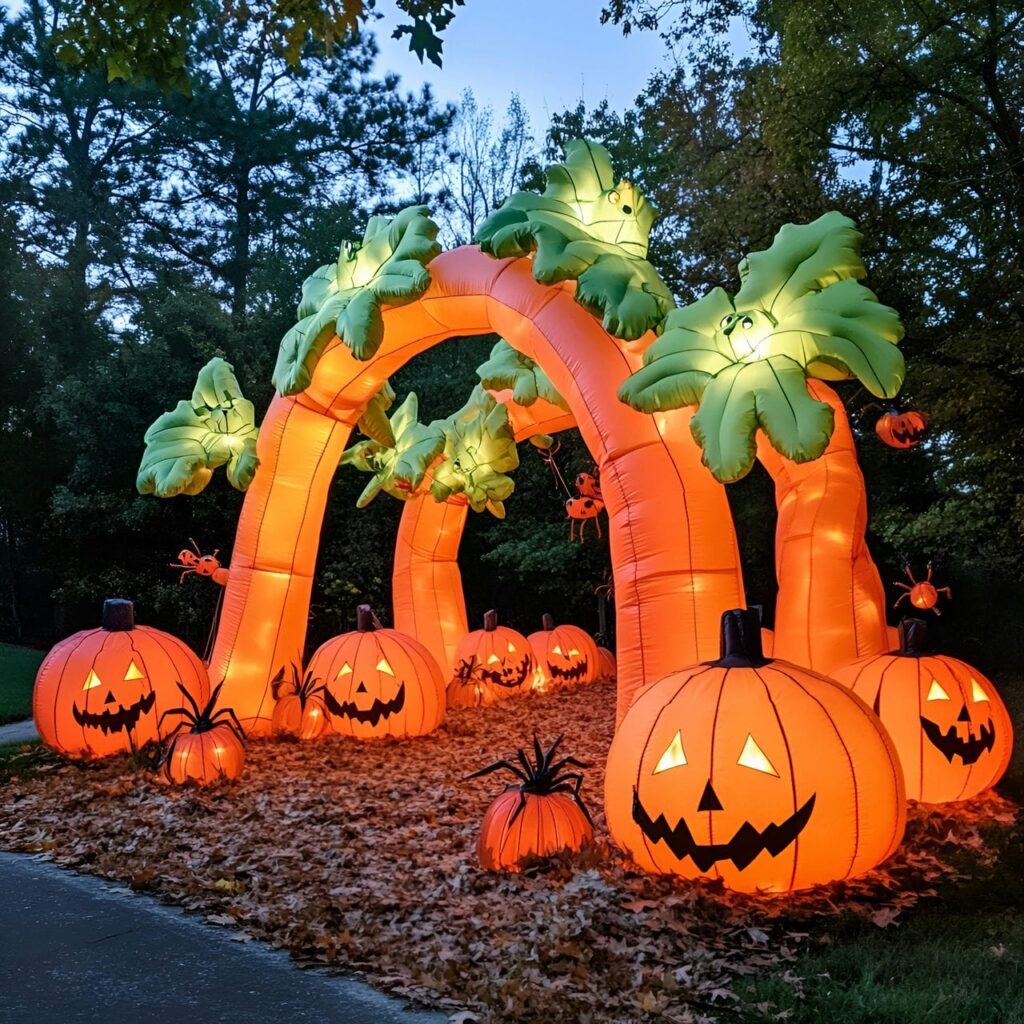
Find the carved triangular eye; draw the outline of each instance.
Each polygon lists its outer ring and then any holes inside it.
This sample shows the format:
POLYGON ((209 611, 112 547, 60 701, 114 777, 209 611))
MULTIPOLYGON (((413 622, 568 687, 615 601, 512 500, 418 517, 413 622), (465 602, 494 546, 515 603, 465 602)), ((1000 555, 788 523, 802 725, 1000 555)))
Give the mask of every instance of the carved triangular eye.
POLYGON ((681 738, 681 733, 677 731, 671 742, 662 755, 652 774, 657 774, 676 767, 684 766, 688 763, 684 751, 681 738))
POLYGON ((985 702, 989 702, 989 699, 985 692, 981 687, 977 680, 972 677, 971 681, 972 695, 972 700, 974 703, 985 702))
POLYGON ((574 648, 569 651, 569 655, 567 656, 573 657, 578 656, 580 652, 579 651, 579 650, 574 648))
POLYGON ((352 667, 348 662, 344 662, 339 671, 336 678, 341 678, 341 677, 352 673, 352 667))
POLYGON ((97 686, 101 685, 101 681, 94 669, 91 669, 83 687, 83 691, 88 690, 97 686))
POLYGON ((125 682, 126 681, 136 680, 144 678, 144 674, 139 668, 135 660, 133 658, 124 677, 125 682))
POLYGON ((516 648, 511 642, 507 642, 507 653, 516 653, 516 648))
POLYGON ((560 645, 556 644, 552 649, 553 653, 561 656, 563 653, 560 645))
POLYGON ((937 680, 933 679, 929 690, 926 699, 928 701, 949 700, 950 698, 945 689, 941 686, 937 680))
POLYGON ((491 653, 487 659, 487 664, 491 665, 499 663, 500 659, 495 653, 491 653))
POLYGON ((378 663, 377 667, 377 671, 394 677, 394 673, 386 658, 382 657, 378 663))
POLYGON ((778 773, 770 761, 754 740, 751 734, 749 734, 737 762, 740 765, 768 774, 778 777, 778 773))

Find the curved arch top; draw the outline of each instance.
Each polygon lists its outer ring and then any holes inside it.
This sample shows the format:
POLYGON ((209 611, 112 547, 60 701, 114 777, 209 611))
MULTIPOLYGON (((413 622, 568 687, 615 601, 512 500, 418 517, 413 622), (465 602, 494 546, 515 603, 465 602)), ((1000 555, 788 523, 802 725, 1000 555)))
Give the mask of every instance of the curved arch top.
POLYGON ((738 552, 725 492, 701 464, 700 452, 689 433, 689 410, 646 416, 617 401, 618 386, 638 367, 651 335, 632 344, 614 340, 573 298, 573 285, 545 286, 534 281, 529 259, 495 260, 468 246, 438 256, 430 265, 432 283, 418 301, 384 310, 385 340, 373 359, 361 363, 335 338, 320 359, 309 388, 296 398, 274 396, 258 439, 260 467, 244 501, 221 618, 210 665, 211 679, 224 680, 224 700, 255 733, 268 729, 270 717, 269 679, 282 664, 301 659, 320 529, 332 477, 353 425, 384 380, 417 354, 450 337, 496 333, 541 366, 565 400, 599 469, 609 522, 616 600, 619 670, 618 713, 621 718, 637 689, 674 669, 716 655, 720 613, 745 604, 738 552))

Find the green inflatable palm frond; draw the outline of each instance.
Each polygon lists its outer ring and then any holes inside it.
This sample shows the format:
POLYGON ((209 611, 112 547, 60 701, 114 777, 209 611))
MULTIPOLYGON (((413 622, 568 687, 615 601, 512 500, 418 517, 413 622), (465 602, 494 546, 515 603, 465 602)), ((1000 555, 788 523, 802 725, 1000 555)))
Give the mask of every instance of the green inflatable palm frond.
POLYGON ((424 205, 404 209, 392 219, 378 215, 369 220, 361 244, 344 243, 337 262, 320 267, 303 283, 302 298, 297 311, 298 322, 287 332, 281 342, 272 382, 283 395, 298 394, 308 387, 317 364, 328 343, 337 335, 360 361, 373 357, 383 340, 382 306, 407 304, 422 295, 431 281, 426 266, 441 250, 436 240, 437 228, 424 205))
POLYGON ((370 399, 356 425, 361 432, 369 438, 389 447, 395 446, 395 439, 392 427, 387 415, 388 410, 392 407, 396 399, 396 395, 389 381, 385 380, 378 392, 370 399))
POLYGON ((577 138, 566 146, 564 162, 546 169, 547 187, 541 196, 525 192, 516 193, 483 223, 474 238, 483 251, 499 258, 533 255, 533 276, 545 285, 575 279, 577 301, 601 320, 608 333, 629 341, 658 326, 674 304, 670 291, 646 258, 650 229, 658 213, 629 181, 615 181, 608 152, 601 146, 577 138))
POLYGON ((528 407, 541 398, 567 411, 570 407, 538 364, 516 350, 504 340, 499 340, 492 350, 487 360, 476 369, 483 386, 490 390, 512 389, 515 404, 528 407))
POLYGON ((436 501, 442 502, 457 494, 464 495, 474 512, 489 511, 498 518, 505 518, 504 502, 514 491, 514 482, 506 473, 519 465, 518 452, 507 409, 481 386, 476 386, 463 410, 441 422, 444 432, 444 458, 432 470, 431 493, 436 501))
POLYGON ((346 451, 341 460, 341 465, 351 465, 374 476, 357 501, 357 507, 364 507, 383 491, 403 501, 422 493, 429 474, 429 491, 435 502, 443 502, 462 494, 475 512, 487 510, 499 518, 504 518, 503 502, 512 492, 515 484, 505 472, 518 466, 518 452, 506 408, 478 385, 463 409, 449 418, 424 425, 417 422, 418 400, 415 393, 410 393, 390 421, 396 444, 388 446, 374 440, 360 442, 346 451))
POLYGON ((644 366, 623 383, 619 398, 643 413, 700 404, 690 428, 703 449, 705 463, 723 483, 738 479, 750 470, 756 451, 755 432, 762 428, 777 451, 798 463, 819 457, 828 445, 833 427, 832 409, 808 396, 805 379, 839 380, 856 378, 877 397, 890 398, 901 388, 906 366, 897 345, 904 333, 896 310, 882 304, 858 280, 867 274, 859 255, 861 236, 850 219, 832 211, 807 225, 785 225, 769 249, 748 255, 739 265, 741 286, 734 298, 718 287, 692 305, 670 312, 663 335, 645 353, 644 366))
POLYGON ((411 498, 422 482, 428 468, 443 451, 445 442, 443 430, 436 424, 424 425, 418 422, 418 396, 412 391, 390 419, 389 424, 394 442, 390 445, 374 439, 360 442, 343 452, 340 465, 350 465, 374 475, 357 500, 357 507, 364 508, 382 491, 401 500, 411 498))
POLYGON ((179 494, 194 495, 203 490, 212 478, 213 470, 224 464, 231 486, 244 491, 251 482, 259 463, 256 453, 257 428, 253 404, 243 397, 231 365, 217 356, 200 371, 191 401, 180 401, 174 409, 161 415, 146 432, 144 439, 146 445, 136 479, 138 493, 169 497, 179 494))

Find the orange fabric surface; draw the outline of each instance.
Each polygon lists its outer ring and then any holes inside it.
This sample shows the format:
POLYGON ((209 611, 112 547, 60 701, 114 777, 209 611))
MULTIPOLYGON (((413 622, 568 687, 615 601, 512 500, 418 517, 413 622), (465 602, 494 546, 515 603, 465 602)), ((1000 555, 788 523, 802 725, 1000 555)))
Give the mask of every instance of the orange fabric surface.
POLYGON ((779 588, 775 613, 773 656, 828 674, 831 669, 859 657, 881 653, 889 648, 883 585, 866 545, 867 503, 865 488, 844 406, 833 390, 821 381, 808 380, 808 390, 815 399, 831 404, 835 414, 835 430, 824 456, 804 464, 795 464, 777 453, 762 433, 758 435, 758 457, 775 481, 778 516, 776 536, 776 569, 779 588))

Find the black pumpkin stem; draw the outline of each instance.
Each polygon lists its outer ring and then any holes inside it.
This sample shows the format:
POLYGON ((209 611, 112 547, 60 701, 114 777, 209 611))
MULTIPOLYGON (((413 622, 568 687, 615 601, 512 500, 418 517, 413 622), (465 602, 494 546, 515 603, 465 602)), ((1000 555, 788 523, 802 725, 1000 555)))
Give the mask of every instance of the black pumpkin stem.
POLYGON ((371 632, 381 627, 381 623, 377 618, 369 604, 362 604, 357 607, 357 630, 360 632, 371 632))
POLYGON ((101 625, 104 630, 111 631, 131 631, 135 627, 133 602, 119 598, 109 598, 104 601, 101 616, 101 625))
POLYGON ((756 607, 746 609, 733 609, 723 613, 721 621, 721 641, 720 658, 712 664, 728 668, 735 667, 760 667, 768 663, 769 659, 764 656, 761 637, 761 617, 756 607))
POLYGON ((498 623, 498 615, 497 610, 492 609, 485 613, 483 619, 483 629, 486 631, 491 632, 496 630, 498 623))
POLYGON ((570 767, 580 769, 590 768, 589 764, 572 757, 564 757, 556 762, 555 757, 564 736, 558 737, 546 752, 543 749, 535 733, 533 743, 533 761, 521 747, 515 753, 518 764, 506 759, 500 760, 466 776, 466 780, 477 778, 502 770, 508 771, 521 781, 510 784, 505 788, 519 790, 521 799, 508 824, 513 823, 525 806, 527 794, 545 796, 559 792, 568 792, 593 828, 593 821, 587 808, 581 799, 580 792, 584 778, 582 771, 567 771, 570 767))
POLYGON ((928 623, 923 619, 915 617, 904 617, 899 624, 899 646, 898 655, 906 657, 920 657, 928 654, 930 650, 928 639, 928 623))
POLYGON ((542 630, 548 632, 552 631, 555 627, 554 618, 550 613, 544 613, 542 616, 542 630))

